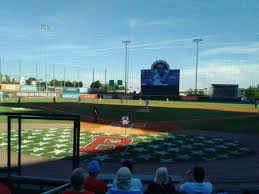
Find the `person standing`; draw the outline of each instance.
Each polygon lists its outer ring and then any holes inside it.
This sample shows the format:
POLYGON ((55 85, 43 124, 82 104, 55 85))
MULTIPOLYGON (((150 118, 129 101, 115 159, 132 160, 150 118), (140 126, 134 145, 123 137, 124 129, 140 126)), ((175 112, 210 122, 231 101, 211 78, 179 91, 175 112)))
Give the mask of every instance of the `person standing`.
POLYGON ((149 100, 145 100, 146 106, 146 110, 149 110, 149 100))
POLYGON ((17 103, 20 104, 21 102, 21 96, 19 96, 18 99, 17 103))
POLYGON ((98 120, 99 110, 98 112, 97 106, 94 106, 92 113, 93 113, 94 120, 95 124, 98 120))
POLYGON ((53 103, 56 103, 56 94, 54 94, 53 97, 53 103))
POLYGON ((81 98, 79 93, 78 98, 78 105, 80 105, 81 98))

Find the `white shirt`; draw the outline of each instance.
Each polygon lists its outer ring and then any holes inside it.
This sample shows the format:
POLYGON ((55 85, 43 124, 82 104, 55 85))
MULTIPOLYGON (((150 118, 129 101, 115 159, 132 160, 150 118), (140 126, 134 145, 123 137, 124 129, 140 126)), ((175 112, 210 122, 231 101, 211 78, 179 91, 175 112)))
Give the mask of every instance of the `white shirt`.
MULTIPOLYGON (((143 186, 140 180, 141 179, 135 178, 132 177, 131 180, 132 178, 131 182, 132 180, 131 188, 136 189, 138 189, 143 192, 144 190, 143 186)), ((113 181, 113 186, 117 186, 116 183, 115 178, 113 181)))
POLYGON ((212 192, 212 184, 209 182, 198 183, 196 182, 187 182, 185 183, 180 185, 180 192, 183 192, 187 194, 211 194, 212 192))

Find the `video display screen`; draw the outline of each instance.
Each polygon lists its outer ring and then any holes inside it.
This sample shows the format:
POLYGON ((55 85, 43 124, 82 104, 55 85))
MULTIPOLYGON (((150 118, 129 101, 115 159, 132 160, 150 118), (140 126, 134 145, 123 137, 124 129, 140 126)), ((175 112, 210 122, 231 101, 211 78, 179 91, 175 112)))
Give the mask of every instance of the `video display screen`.
POLYGON ((142 70, 141 73, 141 86, 178 86, 179 84, 179 78, 180 70, 159 69, 152 69, 150 70, 142 70))

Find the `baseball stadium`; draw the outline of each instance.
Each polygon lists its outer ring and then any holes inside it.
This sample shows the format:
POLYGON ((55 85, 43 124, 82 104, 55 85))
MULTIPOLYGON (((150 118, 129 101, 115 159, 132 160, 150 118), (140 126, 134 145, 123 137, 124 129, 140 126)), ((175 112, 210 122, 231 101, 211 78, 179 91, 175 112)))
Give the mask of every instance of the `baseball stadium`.
POLYGON ((259 193, 259 57, 258 29, 256 26, 259 16, 255 10, 259 5, 256 1, 207 2, 197 1, 186 5, 181 1, 170 2, 136 1, 89 2, 80 0, 63 2, 47 1, 20 1, 0 1, 0 15, 2 15, 0 30, 0 41, 2 45, 0 49, 0 194, 39 194, 71 193, 104 194, 148 194, 203 193, 228 194, 259 193), (186 17, 181 13, 187 10, 186 17))

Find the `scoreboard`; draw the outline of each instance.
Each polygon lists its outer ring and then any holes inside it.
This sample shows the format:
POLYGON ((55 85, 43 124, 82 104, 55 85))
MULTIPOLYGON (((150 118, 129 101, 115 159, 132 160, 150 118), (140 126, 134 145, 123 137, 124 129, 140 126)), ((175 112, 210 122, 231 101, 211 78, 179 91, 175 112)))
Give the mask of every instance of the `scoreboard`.
POLYGON ((169 69, 169 65, 164 61, 157 61, 152 65, 151 69, 147 69, 141 70, 141 91, 143 94, 154 95, 179 95, 179 86, 180 70, 177 70, 169 69))

